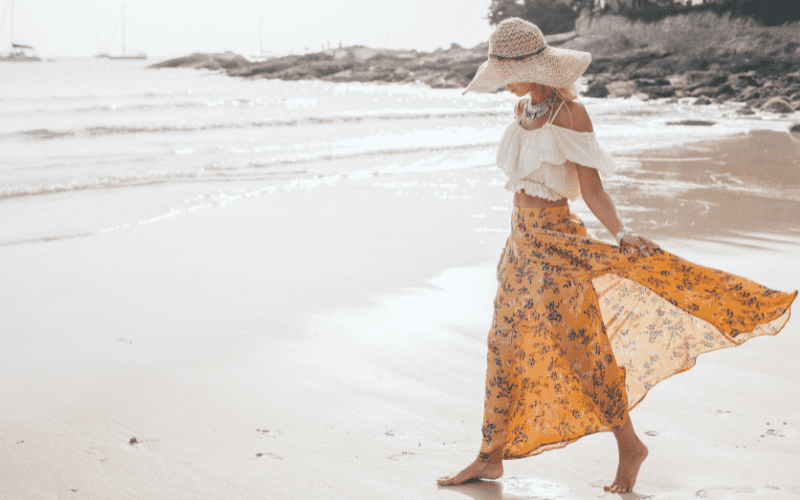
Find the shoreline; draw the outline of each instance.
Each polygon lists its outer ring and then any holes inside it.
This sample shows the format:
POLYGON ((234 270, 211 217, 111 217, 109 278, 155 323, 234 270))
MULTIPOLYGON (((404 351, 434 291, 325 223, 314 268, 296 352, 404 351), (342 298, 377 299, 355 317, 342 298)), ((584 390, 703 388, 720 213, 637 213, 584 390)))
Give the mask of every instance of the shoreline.
MULTIPOLYGON (((0 356, 0 396, 14 404, 0 417, 0 491, 11 499, 77 495, 89 498, 354 498, 490 498, 540 495, 567 500, 607 495, 600 488, 613 477, 616 453, 610 433, 591 436, 535 459, 508 461, 504 480, 444 489, 434 479, 472 461, 480 439, 486 337, 496 285, 493 270, 508 229, 511 203, 494 168, 477 167, 470 170, 398 174, 396 178, 345 179, 307 191, 281 192, 248 198, 224 207, 80 239, 0 248, 0 271, 9 284, 0 294, 8 347, 0 356), (411 176, 419 184, 402 187, 411 176)), ((632 413, 637 429, 652 451, 636 485, 636 492, 666 500, 692 496, 748 494, 753 498, 800 498, 800 486, 790 478, 800 464, 797 452, 800 398, 792 388, 800 369, 784 354, 800 349, 800 328, 794 321, 778 336, 703 355, 692 370, 657 387, 632 413)), ((732 209, 722 203, 726 191, 705 190, 701 197, 692 187, 659 208, 660 219, 646 234, 687 260, 725 270, 783 291, 797 290, 800 248, 795 201, 768 225, 760 224, 757 211, 770 209, 756 193, 747 198, 752 217, 729 221, 724 237, 743 241, 714 242, 661 223, 672 216, 685 223, 702 220, 695 206, 680 206, 688 199, 708 202, 710 222, 732 209)), ((744 176, 757 158, 742 155, 767 145, 777 175, 793 174, 789 143, 779 134, 754 134, 730 139, 637 153, 639 165, 607 187, 624 207, 644 206, 645 185, 674 161, 689 176, 741 163, 731 176, 744 176)), ((603 241, 611 239, 579 202, 570 206, 603 241)), ((645 228, 648 213, 632 210, 633 222, 645 228)))

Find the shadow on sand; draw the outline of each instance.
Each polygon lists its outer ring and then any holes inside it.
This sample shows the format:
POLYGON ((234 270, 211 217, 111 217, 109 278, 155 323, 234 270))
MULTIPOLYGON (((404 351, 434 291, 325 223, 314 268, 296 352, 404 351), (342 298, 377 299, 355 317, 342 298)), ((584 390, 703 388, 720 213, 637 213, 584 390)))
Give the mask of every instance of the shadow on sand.
MULTIPOLYGON (((439 486, 438 489, 458 492, 475 500, 554 500, 558 498, 570 498, 568 486, 532 479, 509 478, 497 481, 483 480, 472 481, 454 486, 439 486)), ((652 496, 631 492, 618 494, 622 500, 646 500, 652 496)))

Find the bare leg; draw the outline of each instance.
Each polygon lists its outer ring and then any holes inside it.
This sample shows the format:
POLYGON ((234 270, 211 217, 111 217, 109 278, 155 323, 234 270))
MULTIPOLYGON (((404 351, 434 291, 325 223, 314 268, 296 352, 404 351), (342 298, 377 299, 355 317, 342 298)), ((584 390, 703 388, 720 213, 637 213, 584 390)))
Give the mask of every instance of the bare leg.
POLYGON ((489 456, 487 461, 483 461, 480 456, 471 464, 458 473, 453 475, 443 477, 437 480, 438 484, 443 486, 460 484, 467 481, 475 479, 497 479, 501 477, 503 473, 502 458, 502 449, 489 456))
POLYGON ((619 454, 619 463, 615 479, 612 485, 604 487, 605 491, 617 493, 630 492, 634 486, 639 469, 642 463, 648 455, 648 450, 635 433, 629 415, 626 415, 626 422, 621 428, 613 432, 617 441, 619 454))

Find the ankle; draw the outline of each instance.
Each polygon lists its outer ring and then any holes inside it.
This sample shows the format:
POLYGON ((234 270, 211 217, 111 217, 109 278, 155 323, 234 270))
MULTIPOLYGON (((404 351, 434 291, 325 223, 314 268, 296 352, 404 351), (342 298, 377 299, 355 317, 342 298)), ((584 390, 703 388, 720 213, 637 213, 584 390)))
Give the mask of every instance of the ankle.
POLYGON ((478 461, 488 464, 497 465, 502 463, 502 449, 491 453, 480 452, 478 456, 478 461))

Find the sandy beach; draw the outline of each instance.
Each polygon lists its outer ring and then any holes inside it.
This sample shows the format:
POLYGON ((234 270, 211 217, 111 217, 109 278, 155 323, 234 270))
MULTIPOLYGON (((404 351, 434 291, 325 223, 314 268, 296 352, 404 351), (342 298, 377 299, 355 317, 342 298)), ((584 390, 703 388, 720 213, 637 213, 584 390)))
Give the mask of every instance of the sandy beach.
MULTIPOLYGON (((498 169, 487 165, 450 171, 338 177, 301 190, 245 190, 236 202, 88 236, 0 246, 0 313, 5 347, 0 354, 0 496, 5 499, 306 499, 310 498, 375 499, 578 499, 618 497, 603 491, 616 469, 616 449, 611 433, 589 436, 561 450, 507 463, 505 478, 441 489, 434 480, 473 461, 479 446, 486 347, 496 283, 493 270, 509 228, 511 202, 498 169)), ((704 354, 693 369, 656 386, 632 413, 633 423, 650 450, 631 498, 800 499, 800 445, 799 324, 793 319, 777 337, 753 339, 740 347, 704 354)), ((625 155, 628 168, 604 182, 628 224, 687 260, 738 274, 775 289, 792 292, 800 284, 799 145, 780 132, 756 131, 735 137, 625 155), (746 177, 781 183, 790 194, 778 200, 763 195, 746 177), (740 193, 700 183, 710 177, 722 184, 742 183, 740 193)), ((600 239, 612 240, 580 200, 571 205, 600 239)))

